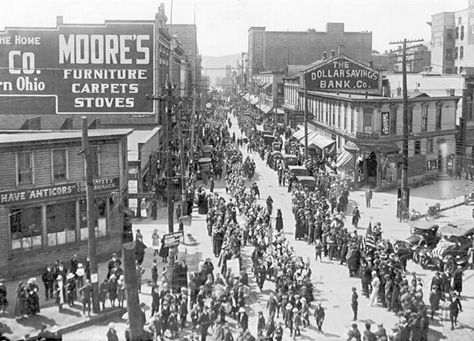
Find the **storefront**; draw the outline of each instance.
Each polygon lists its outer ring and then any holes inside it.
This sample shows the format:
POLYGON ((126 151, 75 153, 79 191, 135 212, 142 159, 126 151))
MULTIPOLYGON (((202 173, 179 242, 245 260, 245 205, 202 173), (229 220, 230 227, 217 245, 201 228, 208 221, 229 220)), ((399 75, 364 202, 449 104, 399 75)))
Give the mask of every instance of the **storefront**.
MULTIPOLYGON (((87 241, 88 237, 86 191, 85 175, 83 157, 79 153, 81 149, 81 132, 69 131, 67 134, 63 132, 48 132, 8 134, 0 134, 0 155, 4 161, 1 166, 0 189, 0 224, 4 227, 0 241, 0 271, 2 275, 8 277, 41 271, 49 263, 58 260, 67 260, 74 254, 84 258, 87 254, 87 241)), ((123 217, 121 212, 127 200, 121 196, 127 190, 127 144, 126 137, 131 131, 130 129, 90 131, 90 142, 93 165, 93 220, 97 241, 97 254, 99 259, 109 257, 112 252, 120 252, 121 246, 123 217)))

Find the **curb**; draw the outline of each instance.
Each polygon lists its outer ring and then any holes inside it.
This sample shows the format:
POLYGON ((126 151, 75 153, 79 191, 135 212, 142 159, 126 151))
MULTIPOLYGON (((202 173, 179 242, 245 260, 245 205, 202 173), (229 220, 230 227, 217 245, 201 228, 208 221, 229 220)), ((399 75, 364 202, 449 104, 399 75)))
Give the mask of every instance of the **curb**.
MULTIPOLYGON (((463 200, 462 202, 457 203, 452 205, 441 208, 440 207, 440 212, 442 212, 451 209, 461 206, 465 204, 463 200)), ((414 221, 418 220, 422 218, 427 218, 427 214, 426 213, 421 215, 415 219, 411 220, 414 221)))
POLYGON ((111 310, 98 315, 93 316, 89 319, 86 319, 82 321, 61 327, 58 329, 58 333, 63 334, 69 333, 82 328, 101 322, 105 320, 112 319, 118 316, 122 316, 127 310, 126 308, 118 308, 111 310))

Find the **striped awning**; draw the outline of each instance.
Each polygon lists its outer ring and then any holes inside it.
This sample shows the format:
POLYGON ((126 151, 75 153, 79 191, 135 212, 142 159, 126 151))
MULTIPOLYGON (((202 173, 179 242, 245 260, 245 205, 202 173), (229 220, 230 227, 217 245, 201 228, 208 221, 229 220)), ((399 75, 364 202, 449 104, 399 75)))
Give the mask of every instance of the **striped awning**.
POLYGON ((338 156, 336 162, 336 167, 339 169, 349 165, 351 163, 349 162, 353 160, 354 155, 347 151, 348 150, 343 150, 338 156))

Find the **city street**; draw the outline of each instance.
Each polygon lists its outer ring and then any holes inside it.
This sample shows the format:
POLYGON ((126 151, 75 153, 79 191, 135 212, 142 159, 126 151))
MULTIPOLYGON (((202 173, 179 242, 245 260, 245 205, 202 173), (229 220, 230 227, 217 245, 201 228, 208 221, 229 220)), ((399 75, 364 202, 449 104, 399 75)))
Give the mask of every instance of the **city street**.
MULTIPOLYGON (((347 266, 323 258, 323 262, 314 262, 314 246, 302 241, 295 241, 293 228, 295 223, 291 210, 291 197, 286 188, 278 186, 277 176, 256 153, 249 155, 256 161, 256 173, 251 182, 257 181, 261 192, 260 204, 264 204, 269 194, 274 200, 274 207, 282 209, 285 234, 296 251, 304 259, 309 258, 313 272, 312 279, 315 289, 315 299, 322 304, 327 312, 322 334, 318 334, 314 326, 314 318, 310 319, 312 326, 302 330, 301 340, 339 340, 345 336, 351 324, 352 311, 350 305, 351 287, 356 287, 360 292, 360 278, 349 278, 347 266)), ((360 206, 362 218, 358 233, 365 233, 365 228, 370 220, 382 222, 384 235, 392 239, 408 237, 409 224, 399 223, 394 214, 393 203, 395 199, 395 193, 375 193, 372 207, 368 210, 362 206, 364 199, 363 190, 350 193, 350 203, 360 206)), ((474 339, 474 273, 470 270, 465 273, 464 289, 462 302, 463 310, 459 318, 460 327, 451 332, 447 309, 442 313, 439 318, 430 324, 430 341, 443 339, 468 341, 474 339)), ((217 261, 213 255, 211 239, 207 234, 205 216, 197 214, 195 209, 191 226, 185 226, 185 233, 190 232, 196 237, 199 245, 193 246, 180 245, 179 252, 189 254, 200 253, 202 258, 211 258, 215 265, 217 261)), ((369 307, 367 298, 361 296, 359 302, 359 329, 364 331, 364 322, 370 322, 375 329, 376 324, 383 323, 388 331, 397 321, 395 314, 381 307, 369 307)), ((251 303, 249 315, 249 329, 256 334, 256 318, 258 310, 266 311, 266 303, 270 293, 274 286, 272 282, 266 281, 263 292, 259 292, 250 269, 246 267, 251 283, 251 303)), ((107 324, 86 328, 64 336, 64 340, 88 339, 96 335, 104 335, 107 331, 107 324)), ((410 261, 408 268, 408 275, 414 272, 423 279, 425 303, 429 294, 429 287, 434 271, 425 270, 410 261)), ((138 228, 143 232, 145 242, 150 239, 154 229, 158 226, 160 234, 166 232, 166 225, 162 223, 158 224, 144 220, 134 222, 134 231, 138 228)), ((433 188, 426 188, 426 196, 421 196, 425 188, 419 188, 419 197, 412 197, 413 205, 418 205, 421 209, 433 188)), ((469 207, 461 206, 443 213, 449 219, 464 216, 469 207)), ((144 284, 140 298, 149 308, 151 300, 149 286, 144 284)), ((152 261, 152 250, 148 247, 145 258, 146 271, 143 283, 150 276, 149 267, 152 261)), ((123 333, 126 327, 126 320, 116 320, 120 340, 124 340, 123 333)), ((252 247, 248 246, 244 248, 244 264, 249 264, 252 247)), ((216 183, 216 191, 225 196, 223 182, 216 183)), ((285 330, 284 340, 290 340, 289 331, 285 330)), ((232 130, 236 131, 237 122, 233 119, 232 130)), ((351 207, 346 214, 348 222, 350 220, 351 207)), ((243 150, 244 157, 248 154, 243 150)))

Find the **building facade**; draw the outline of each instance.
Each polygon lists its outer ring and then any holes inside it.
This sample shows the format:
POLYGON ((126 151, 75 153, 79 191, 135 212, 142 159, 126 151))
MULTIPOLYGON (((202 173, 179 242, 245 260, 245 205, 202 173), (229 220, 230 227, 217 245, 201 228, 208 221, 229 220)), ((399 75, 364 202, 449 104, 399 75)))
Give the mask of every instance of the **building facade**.
POLYGON ((445 74, 457 74, 472 73, 474 69, 474 0, 468 0, 468 8, 453 12, 445 12, 434 14, 430 23, 432 39, 431 45, 432 57, 432 67, 434 72, 445 74))
MULTIPOLYGON (((285 108, 291 116, 291 108, 295 107, 295 114, 303 116, 306 111, 309 120, 308 147, 315 150, 319 157, 327 158, 356 186, 369 184, 378 190, 400 186, 401 179, 401 154, 403 138, 403 99, 399 96, 383 96, 381 73, 345 56, 337 56, 307 69, 300 76, 298 85, 295 78, 285 80, 285 108)), ((410 96, 408 101, 409 133, 409 183, 422 182, 428 176, 433 177, 446 172, 453 168, 453 157, 456 151, 456 113, 459 97, 448 95, 432 97, 420 92, 410 96)))
MULTIPOLYGON (((86 210, 85 171, 83 157, 80 153, 81 149, 81 131, 71 132, 5 133, 0 134, 0 154, 2 159, 0 183, 0 223, 3 227, 0 241, 1 245, 0 270, 4 276, 11 278, 15 276, 40 272, 50 262, 69 259, 74 254, 86 258, 88 249, 87 244, 88 235, 86 210)), ((127 129, 118 130, 97 130, 89 132, 89 138, 93 165, 94 222, 96 229, 98 259, 104 259, 121 250, 123 227, 123 214, 121 208, 125 206, 128 186, 127 155, 127 135, 132 131, 127 129)))
POLYGON ((365 63, 369 62, 372 51, 372 32, 346 32, 343 23, 327 23, 325 32, 319 32, 313 29, 295 32, 289 31, 266 31, 265 27, 250 27, 248 33, 248 76, 250 80, 253 75, 265 71, 284 71, 288 65, 308 65, 321 56, 324 51, 328 52, 332 50, 336 51, 343 48, 345 53, 350 56, 365 63))

